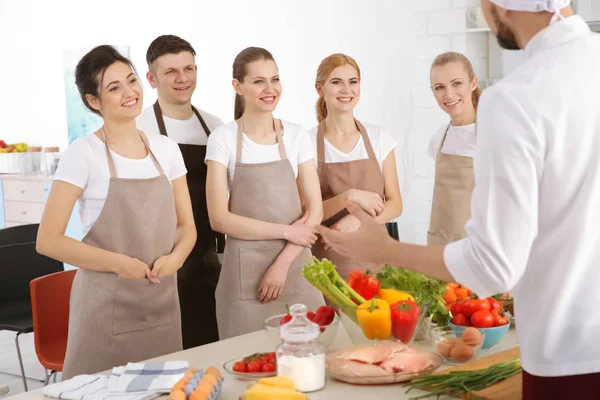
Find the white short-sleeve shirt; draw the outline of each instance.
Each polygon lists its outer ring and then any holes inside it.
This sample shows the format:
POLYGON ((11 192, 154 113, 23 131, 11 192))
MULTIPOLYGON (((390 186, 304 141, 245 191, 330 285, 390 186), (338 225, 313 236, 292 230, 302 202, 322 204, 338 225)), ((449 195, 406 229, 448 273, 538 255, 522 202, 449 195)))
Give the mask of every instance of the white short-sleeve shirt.
MULTIPOLYGON (((52 180, 68 182, 84 190, 78 201, 84 236, 95 223, 104 205, 108 193, 110 174, 106 152, 104 143, 93 133, 75 140, 61 156, 58 168, 52 180)), ((149 144, 152 151, 163 169, 165 174, 171 181, 185 175, 187 171, 178 145, 170 138, 163 136, 154 136, 148 135, 149 144)), ((144 179, 156 177, 159 173, 149 154, 143 159, 132 159, 123 157, 111 150, 117 173, 117 177, 144 179)))
POLYGON ((434 160, 447 128, 448 130, 441 152, 445 154, 473 157, 476 145, 476 124, 468 124, 470 125, 458 126, 445 125, 439 129, 435 135, 430 140, 428 148, 428 155, 434 160))
MULTIPOLYGON (((163 115, 163 120, 169 137, 179 144, 206 145, 207 141, 207 135, 195 113, 190 118, 186 120, 174 119, 163 115)), ((154 136, 161 135, 156 118, 153 106, 147 108, 137 117, 136 122, 137 127, 149 136, 154 136)), ((224 123, 217 117, 202 110, 198 110, 204 121, 211 132, 220 126, 224 123)))
MULTIPOLYGON (((228 168, 228 182, 230 187, 234 175, 236 159, 237 137, 237 123, 233 121, 219 127, 209 135, 205 161, 216 161, 228 168)), ((299 165, 315 158, 315 152, 307 131, 298 124, 282 121, 283 127, 283 143, 288 157, 297 178, 299 165)), ((259 144, 253 141, 244 134, 242 144, 242 162, 248 164, 264 163, 281 160, 278 144, 267 145, 259 144)))
MULTIPOLYGON (((383 162, 392 151, 396 148, 397 144, 396 140, 386 131, 379 126, 363 123, 369 138, 374 152, 381 170, 383 169, 383 162)), ((338 149, 325 138, 325 147, 324 145, 326 163, 338 163, 347 162, 369 158, 363 139, 361 134, 354 148, 348 153, 344 153, 338 149)), ((318 125, 309 131, 315 153, 317 148, 317 139, 318 125)), ((316 155, 315 162, 318 162, 318 155, 316 155)))

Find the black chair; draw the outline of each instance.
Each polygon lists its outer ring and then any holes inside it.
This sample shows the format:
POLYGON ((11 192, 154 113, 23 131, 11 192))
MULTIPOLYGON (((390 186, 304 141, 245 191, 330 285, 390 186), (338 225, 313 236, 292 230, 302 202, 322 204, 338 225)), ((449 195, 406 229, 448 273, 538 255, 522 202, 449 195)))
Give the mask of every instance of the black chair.
MULTIPOLYGON (((32 310, 30 294, 30 282, 34 279, 46 275, 64 270, 63 263, 39 254, 36 250, 36 241, 39 224, 34 224, 0 229, 0 282, 0 330, 16 331, 15 342, 25 391, 28 390, 25 372, 19 344, 19 335, 33 332, 32 310)), ((15 374, 4 372, 11 375, 15 374)))

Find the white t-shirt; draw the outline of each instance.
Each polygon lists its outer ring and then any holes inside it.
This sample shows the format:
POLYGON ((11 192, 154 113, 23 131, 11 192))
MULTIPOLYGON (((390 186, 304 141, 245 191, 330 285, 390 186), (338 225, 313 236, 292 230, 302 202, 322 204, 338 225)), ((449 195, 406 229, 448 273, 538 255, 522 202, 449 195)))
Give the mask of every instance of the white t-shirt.
MULTIPOLYGON (((207 141, 207 135, 195 113, 187 120, 178 120, 163 115, 163 118, 168 136, 176 142, 182 144, 206 145, 207 141)), ((160 135, 160 133, 153 106, 149 106, 136 118, 136 124, 139 129, 143 131, 149 136, 156 135, 160 135)), ((223 125, 223 122, 217 117, 202 110, 198 110, 204 121, 211 132, 215 130, 218 126, 223 125)))
MULTIPOLYGON (((372 147, 381 170, 384 161, 387 157, 396 147, 397 143, 393 137, 379 126, 363 123, 371 142, 372 147)), ((325 138, 325 147, 324 145, 326 163, 338 163, 347 162, 364 159, 368 159, 368 154, 361 134, 354 148, 347 154, 338 149, 325 138)), ((318 125, 309 131, 314 149, 316 154, 317 150, 317 139, 318 125)), ((316 164, 318 161, 318 155, 316 155, 315 160, 316 164)))
MULTIPOLYGON (((106 153, 105 145, 95 134, 89 134, 72 142, 68 149, 61 155, 58 168, 53 179, 70 183, 84 190, 78 201, 84 236, 94 224, 104 205, 108 192, 110 175, 106 153)), ((164 171, 165 175, 172 181, 187 173, 179 147, 172 139, 162 136, 148 136, 150 147, 164 171)), ((152 178, 160 175, 150 155, 143 159, 132 159, 123 157, 111 150, 118 178, 152 178)))
MULTIPOLYGON (((470 157, 474 156, 476 144, 476 124, 469 124, 471 125, 459 126, 450 126, 441 150, 442 153, 470 157)), ((437 152, 447 128, 449 125, 445 125, 431 138, 428 149, 428 155, 435 160, 437 152)))
MULTIPOLYGON (((209 135, 205 160, 216 161, 228 167, 229 187, 233 179, 236 160, 237 130, 237 123, 233 121, 219 127, 209 135)), ((283 143, 296 177, 298 173, 298 165, 315 158, 315 151, 307 131, 300 125, 282 120, 283 128, 283 143)), ((243 134, 242 151, 242 163, 251 164, 263 163, 281 160, 279 144, 266 145, 258 144, 243 134)))

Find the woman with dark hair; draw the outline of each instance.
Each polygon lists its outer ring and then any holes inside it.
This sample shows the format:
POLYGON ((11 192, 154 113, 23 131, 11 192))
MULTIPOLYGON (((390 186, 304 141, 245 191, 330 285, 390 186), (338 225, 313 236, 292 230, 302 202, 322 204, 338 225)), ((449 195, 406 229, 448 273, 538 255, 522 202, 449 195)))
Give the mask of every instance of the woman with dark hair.
POLYGON ((176 274, 194 246, 196 234, 182 156, 177 144, 165 136, 148 137, 136 128, 135 119, 142 110, 142 89, 131 62, 110 46, 99 46, 87 53, 78 63, 75 74, 77 86, 86 107, 103 118, 103 126, 97 131, 73 142, 61 159, 39 228, 37 249, 42 254, 79 267, 71 290, 69 334, 62 378, 67 379, 80 374, 96 373, 113 367, 182 350, 181 324, 176 279, 176 274), (77 200, 84 230, 84 239, 80 242, 65 236, 65 229, 77 200))
POLYGON ((321 222, 322 210, 320 190, 314 159, 314 153, 308 133, 299 125, 273 118, 273 113, 279 101, 282 89, 277 66, 270 52, 262 48, 250 47, 238 54, 233 65, 233 87, 236 92, 235 109, 235 121, 217 128, 208 138, 206 158, 208 171, 207 180, 207 200, 210 222, 213 229, 227 235, 222 268, 216 293, 217 315, 220 340, 262 329, 264 319, 275 314, 285 313, 285 304, 303 303, 313 310, 324 303, 323 296, 302 277, 301 269, 311 256, 309 249, 317 240, 315 227, 321 222))

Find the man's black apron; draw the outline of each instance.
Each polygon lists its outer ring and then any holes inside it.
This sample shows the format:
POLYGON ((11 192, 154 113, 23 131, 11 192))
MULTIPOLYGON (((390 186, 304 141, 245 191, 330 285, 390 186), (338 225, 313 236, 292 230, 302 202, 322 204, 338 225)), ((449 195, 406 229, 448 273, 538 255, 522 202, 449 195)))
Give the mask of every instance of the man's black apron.
MULTIPOLYGON (((208 215, 206 197, 206 182, 207 168, 205 163, 206 145, 179 144, 187 171, 187 181, 189 189, 197 233, 197 240, 195 246, 182 267, 178 272, 178 287, 181 311, 183 348, 186 349, 214 342, 219 341, 216 317, 215 290, 219 279, 221 266, 216 253, 223 251, 225 240, 224 235, 214 232, 211 228, 208 215)), ((168 137, 158 100, 153 106, 160 133, 168 137)), ((197 109, 192 106, 193 111, 199 120, 207 136, 210 135, 210 130, 197 109)))

